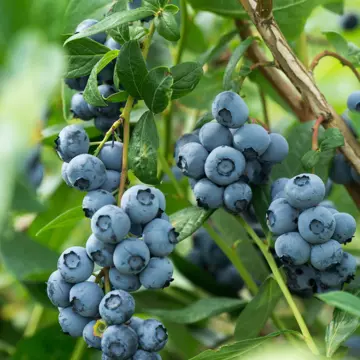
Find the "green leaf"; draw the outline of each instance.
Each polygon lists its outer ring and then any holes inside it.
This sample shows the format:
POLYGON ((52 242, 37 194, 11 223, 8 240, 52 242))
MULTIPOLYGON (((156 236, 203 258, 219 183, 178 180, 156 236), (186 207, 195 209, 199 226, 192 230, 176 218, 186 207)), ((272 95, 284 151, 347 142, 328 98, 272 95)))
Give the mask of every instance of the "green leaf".
POLYGON ((181 309, 176 310, 146 309, 146 312, 172 322, 182 324, 192 324, 226 312, 229 312, 243 308, 247 301, 222 297, 214 297, 210 298, 201 299, 181 309))
POLYGON ((36 195, 36 191, 24 181, 19 177, 16 181, 13 199, 11 208, 15 211, 28 212, 39 212, 45 209, 44 205, 40 202, 36 195))
POLYGON ((169 12, 175 15, 176 14, 179 12, 179 7, 173 4, 167 4, 164 9, 167 12, 169 12))
POLYGON ((94 67, 92 70, 86 86, 85 90, 83 94, 85 100, 90 104, 96 106, 108 106, 104 99, 100 93, 98 89, 98 83, 97 76, 100 71, 104 69, 106 65, 107 65, 117 57, 119 52, 118 50, 113 50, 106 53, 102 58, 94 67))
POLYGON ((341 132, 338 128, 330 128, 324 131, 324 139, 321 143, 320 145, 320 149, 321 151, 325 151, 335 149, 339 147, 344 146, 344 138, 341 132))
POLYGON ((119 102, 125 102, 127 99, 129 95, 126 91, 120 91, 113 94, 106 98, 104 99, 108 102, 118 103, 119 102))
POLYGON ((231 80, 232 76, 233 73, 237 65, 240 60, 244 55, 249 46, 250 46, 255 39, 254 37, 250 37, 245 40, 241 42, 241 43, 234 51, 232 55, 229 60, 225 70, 223 81, 223 86, 225 90, 228 90, 232 88, 231 80))
POLYGON ((105 46, 88 38, 84 38, 72 42, 65 45, 65 49, 67 52, 67 63, 68 65, 67 70, 64 76, 70 78, 78 77, 83 76, 90 74, 92 69, 101 58, 110 50, 105 46))
POLYGON ((339 1, 332 3, 332 2, 323 5, 326 9, 336 14, 341 15, 344 13, 344 0, 337 0, 339 1))
POLYGON ((316 295, 318 298, 326 303, 351 314, 356 317, 360 317, 360 299, 356 296, 350 293, 343 291, 333 291, 328 293, 320 294, 316 295))
POLYGON ((304 167, 304 168, 308 170, 311 169, 319 162, 320 158, 320 151, 310 150, 304 154, 301 160, 304 167))
POLYGON ((151 70, 149 72, 145 78, 142 87, 142 96, 148 108, 155 114, 159 113, 165 110, 171 98, 172 94, 173 77, 172 76, 169 68, 165 67, 159 67, 151 70))
POLYGON ((260 351, 261 346, 265 344, 269 340, 284 334, 285 333, 292 333, 299 334, 294 331, 288 330, 277 332, 262 337, 235 342, 229 345, 226 345, 215 350, 207 350, 192 358, 189 360, 230 360, 241 359, 243 355, 249 356, 250 351, 260 351))
MULTIPOLYGON (((326 347, 326 357, 332 357, 344 341, 346 341, 352 334, 360 325, 360 318, 352 315, 344 311, 338 309, 334 309, 333 317, 326 329, 325 339, 326 347)), ((360 293, 358 290, 354 295, 358 297, 360 293)))
POLYGON ((132 134, 129 146, 129 164, 134 173, 142 182, 147 183, 154 184, 158 183, 157 174, 157 150, 159 146, 159 140, 156 126, 153 114, 149 110, 143 114, 138 122, 137 122, 132 134))
POLYGON ((113 29, 108 30, 108 34, 116 41, 120 44, 123 44, 131 39, 130 38, 129 24, 125 23, 127 24, 123 24, 113 29))
POLYGON ((203 70, 201 64, 194 62, 185 62, 171 68, 171 72, 174 80, 172 87, 172 99, 176 99, 184 96, 188 94, 194 90, 203 75, 203 70))
POLYGON ((154 11, 148 9, 142 8, 137 9, 114 13, 106 17, 102 20, 96 24, 77 34, 75 34, 66 40, 65 44, 78 39, 82 38, 115 28, 123 24, 143 19, 149 16, 154 15, 154 11))
POLYGON ((139 40, 141 39, 148 34, 149 30, 148 29, 141 26, 132 26, 130 29, 130 40, 139 40))
POLYGON ((144 59, 142 55, 138 41, 132 40, 123 45, 118 57, 116 64, 116 70, 117 76, 119 80, 129 94, 133 96, 141 99, 142 97, 141 91, 143 82, 148 73, 144 59))
POLYGON ((276 281, 270 276, 261 286, 258 293, 256 295, 240 314, 237 320, 234 335, 236 340, 243 340, 250 339, 257 336, 267 321, 281 297, 282 293, 276 281))
POLYGON ((201 118, 197 121, 193 130, 199 129, 200 128, 207 123, 213 120, 214 120, 214 118, 211 112, 206 112, 205 114, 201 116, 201 118))
POLYGON ((172 12, 164 11, 159 15, 159 16, 155 18, 155 22, 156 28, 159 34, 167 40, 172 41, 176 41, 180 39, 180 31, 177 23, 175 17, 172 12))
POLYGON ((178 241, 182 241, 183 240, 192 234, 198 229, 199 229, 204 222, 210 217, 214 210, 205 210, 196 206, 192 206, 181 210, 175 213, 170 216, 170 221, 175 228, 179 234, 178 241))
POLYGON ((168 0, 143 0, 143 4, 144 6, 152 9, 156 12, 157 12, 167 4, 168 0))
POLYGON ((271 202, 270 197, 270 193, 269 186, 265 185, 260 185, 262 186, 252 186, 252 190, 253 194, 252 202, 258 221, 259 221, 264 232, 265 234, 268 230, 268 228, 266 222, 266 213, 268 209, 271 202))
POLYGON ((43 227, 36 233, 36 236, 38 236, 44 232, 55 228, 62 228, 62 227, 71 225, 76 224, 76 223, 84 218, 84 214, 82 210, 82 206, 78 206, 73 208, 66 211, 58 216, 43 227))
POLYGON ((324 34, 330 43, 335 49, 337 53, 345 57, 347 57, 349 52, 348 49, 348 44, 346 40, 339 34, 335 32, 324 32, 324 34))

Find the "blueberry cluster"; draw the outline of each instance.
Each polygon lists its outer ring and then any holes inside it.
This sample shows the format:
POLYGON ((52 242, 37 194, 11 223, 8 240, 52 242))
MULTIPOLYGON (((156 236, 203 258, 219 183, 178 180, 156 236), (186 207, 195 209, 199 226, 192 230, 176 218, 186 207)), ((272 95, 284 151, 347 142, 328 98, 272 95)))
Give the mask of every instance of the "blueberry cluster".
POLYGON ((291 179, 281 177, 272 184, 271 193, 272 201, 267 212, 267 223, 270 230, 277 237, 275 243, 275 253, 285 265, 289 288, 294 292, 304 296, 334 289, 341 289, 345 282, 350 282, 354 277, 356 270, 356 260, 351 254, 344 252, 341 245, 350 242, 356 231, 356 221, 350 214, 338 212, 329 201, 324 201, 325 191, 325 185, 319 177, 313 174, 300 174, 291 179))
MULTIPOLYGON (((108 106, 94 106, 87 103, 83 96, 83 91, 86 87, 89 76, 84 76, 76 78, 69 78, 65 79, 65 82, 71 89, 79 91, 72 96, 71 103, 71 111, 76 119, 77 118, 87 121, 94 119, 95 127, 104 133, 110 129, 112 125, 119 117, 120 109, 126 106, 124 102, 118 103, 106 102, 108 106)), ((104 67, 98 74, 98 90, 102 97, 106 99, 107 98, 116 92, 113 80, 113 76, 115 63, 114 61, 104 67)), ((107 36, 105 32, 90 36, 91 39, 105 45, 111 50, 119 50, 121 45, 112 38, 107 36)), ((98 21, 91 19, 86 19, 77 26, 75 33, 78 33, 96 24, 98 21)))
POLYGON ((193 247, 187 256, 188 261, 208 272, 213 276, 217 283, 226 287, 234 291, 234 296, 244 287, 244 283, 238 272, 228 258, 216 244, 212 238, 204 228, 201 228, 192 235, 193 247))
POLYGON ((207 123, 192 133, 183 135, 177 142, 175 146, 175 154, 176 164, 189 179, 192 188, 198 205, 206 209, 216 209, 222 206, 229 211, 236 214, 244 211, 248 206, 252 198, 252 190, 248 183, 257 184, 263 184, 267 180, 273 165, 282 161, 288 155, 288 144, 285 138, 275 133, 269 134, 261 125, 246 123, 250 114, 247 106, 239 95, 230 91, 226 91, 217 95, 212 105, 212 113, 216 121, 207 123))

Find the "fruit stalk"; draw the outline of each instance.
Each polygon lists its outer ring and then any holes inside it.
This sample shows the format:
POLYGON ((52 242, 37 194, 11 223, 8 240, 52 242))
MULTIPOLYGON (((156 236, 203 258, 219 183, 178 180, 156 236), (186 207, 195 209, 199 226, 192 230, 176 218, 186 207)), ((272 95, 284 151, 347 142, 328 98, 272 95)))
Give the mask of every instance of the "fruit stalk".
POLYGON ((321 114, 317 119, 315 123, 313 128, 312 143, 312 150, 317 151, 319 147, 318 143, 319 129, 324 120, 324 118, 321 114))

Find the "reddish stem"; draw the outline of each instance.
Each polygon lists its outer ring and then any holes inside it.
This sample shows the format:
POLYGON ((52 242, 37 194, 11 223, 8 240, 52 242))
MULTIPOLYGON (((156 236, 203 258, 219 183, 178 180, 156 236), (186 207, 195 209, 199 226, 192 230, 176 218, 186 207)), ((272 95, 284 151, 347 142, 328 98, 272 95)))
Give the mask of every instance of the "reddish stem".
POLYGON ((323 115, 320 115, 317 119, 315 123, 313 128, 312 143, 312 150, 317 151, 319 147, 318 142, 319 129, 321 124, 322 124, 325 119, 323 115))

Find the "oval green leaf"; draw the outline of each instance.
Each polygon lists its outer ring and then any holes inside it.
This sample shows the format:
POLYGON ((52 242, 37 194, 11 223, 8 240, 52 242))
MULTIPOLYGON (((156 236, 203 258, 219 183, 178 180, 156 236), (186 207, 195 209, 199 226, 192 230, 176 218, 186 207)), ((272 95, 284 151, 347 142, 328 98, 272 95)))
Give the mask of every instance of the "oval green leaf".
POLYGON ((175 18, 175 17, 172 12, 164 11, 157 17, 155 19, 156 28, 159 34, 167 40, 172 41, 178 41, 180 38, 180 32, 179 27, 175 18))

